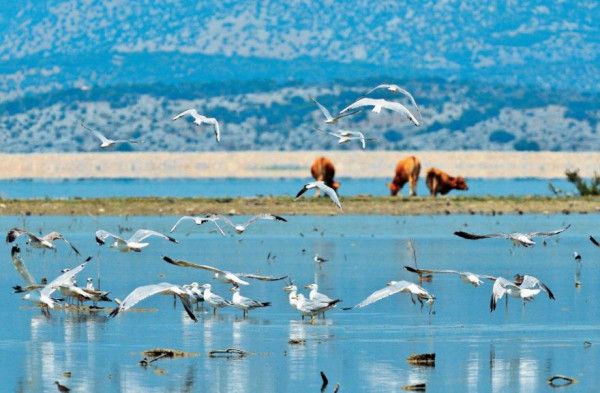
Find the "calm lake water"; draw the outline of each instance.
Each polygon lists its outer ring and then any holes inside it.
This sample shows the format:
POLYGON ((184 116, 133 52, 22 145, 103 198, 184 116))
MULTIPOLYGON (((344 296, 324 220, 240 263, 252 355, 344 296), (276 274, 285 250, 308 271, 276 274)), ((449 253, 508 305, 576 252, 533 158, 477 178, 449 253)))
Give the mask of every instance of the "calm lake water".
MULTIPOLYGON (((194 391, 219 392, 320 392, 322 370, 329 379, 328 393, 339 382, 341 392, 398 392, 403 385, 426 382, 428 392, 548 392, 547 379, 556 374, 570 375, 579 381, 567 391, 591 392, 600 390, 600 285, 600 251, 586 237, 598 234, 598 214, 581 215, 423 216, 416 217, 368 216, 289 216, 287 223, 264 221, 255 223, 242 235, 221 236, 211 227, 183 223, 174 234, 180 244, 153 237, 142 253, 123 254, 94 243, 94 231, 100 228, 126 235, 141 227, 167 232, 178 217, 0 217, 3 228, 24 227, 37 233, 58 230, 86 255, 95 256, 78 278, 80 283, 100 275, 102 288, 121 300, 137 286, 165 281, 177 284, 211 282, 216 293, 229 297, 228 286, 212 280, 210 272, 169 265, 162 261, 163 254, 232 271, 279 275, 289 274, 299 287, 317 281, 321 292, 343 299, 342 306, 351 306, 393 279, 416 280, 401 266, 414 264, 408 241, 413 242, 419 267, 463 270, 511 278, 517 273, 534 275, 549 286, 557 300, 542 294, 524 307, 519 300, 511 298, 506 309, 504 299, 493 314, 489 309, 492 282, 474 288, 453 275, 439 275, 423 286, 437 297, 431 314, 410 302, 408 294, 397 294, 365 308, 351 311, 333 310, 311 325, 290 308, 283 282, 252 281, 241 294, 272 303, 271 307, 252 311, 245 321, 238 309, 222 309, 216 317, 210 312, 197 311, 198 324, 190 320, 179 303, 174 309, 172 297, 156 295, 136 306, 155 310, 146 312, 128 311, 110 320, 105 312, 52 311, 48 319, 9 289, 23 281, 10 262, 10 245, 3 244, 5 273, 0 276, 3 289, 0 331, 0 365, 3 371, 2 390, 30 392, 56 391, 55 380, 67 385, 73 392, 194 391), (452 235, 458 229, 479 233, 554 230, 571 223, 571 229, 531 248, 513 247, 506 239, 466 240, 452 235), (143 350, 165 348, 198 353, 196 357, 158 360, 145 369, 138 365, 143 350), (405 361, 413 353, 436 353, 436 367, 414 367, 405 361), (246 358, 210 358, 206 352, 234 347, 250 352, 246 358), (581 254, 581 288, 575 288, 574 250, 581 254), (319 265, 312 260, 315 252, 329 260, 319 265), (303 344, 289 344, 290 339, 305 340, 303 344)), ((23 258, 36 278, 57 276, 61 269, 81 262, 63 242, 54 253, 28 248, 20 237, 23 258)), ((233 217, 236 222, 248 217, 233 217)))
MULTIPOLYGON (((293 196, 307 182, 313 179, 295 179, 271 178, 237 179, 93 179, 67 180, 43 180, 39 179, 19 180, 0 180, 0 197, 7 199, 28 198, 71 198, 148 196, 165 197, 252 197, 262 195, 282 195, 293 196)), ((576 194, 576 188, 564 179, 548 179, 527 178, 523 179, 468 179, 469 191, 452 191, 452 194, 477 196, 492 195, 552 195, 549 186, 550 182, 556 187, 568 193, 576 194)), ((341 186, 338 193, 343 196, 353 196, 361 194, 380 195, 389 195, 389 189, 385 185, 392 179, 384 178, 365 179, 347 178, 340 178, 341 186)), ((428 195, 428 190, 422 178, 417 187, 417 195, 428 195)), ((400 192, 404 195, 408 194, 408 185, 400 192)))

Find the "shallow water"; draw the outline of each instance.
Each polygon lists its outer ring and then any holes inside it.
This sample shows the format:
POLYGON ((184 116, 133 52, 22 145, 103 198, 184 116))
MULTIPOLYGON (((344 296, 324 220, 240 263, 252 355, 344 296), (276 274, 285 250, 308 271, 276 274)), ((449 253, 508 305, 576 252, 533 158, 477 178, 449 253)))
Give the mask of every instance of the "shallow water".
MULTIPOLYGON (((414 244, 419 268, 456 269, 511 278, 515 273, 536 275, 554 291, 555 301, 542 294, 524 307, 519 300, 510 298, 506 308, 503 300, 494 313, 489 312, 491 281, 476 288, 463 283, 454 275, 439 275, 423 286, 437 297, 431 314, 410 302, 408 294, 395 295, 362 309, 349 311, 333 310, 311 325, 290 308, 282 282, 253 281, 241 294, 273 303, 271 307, 252 311, 245 321, 237 309, 222 309, 216 317, 209 311, 197 311, 198 323, 193 322, 170 296, 154 296, 137 305, 154 311, 142 312, 128 311, 110 320, 105 311, 92 314, 70 311, 52 311, 49 319, 10 292, 10 286, 23 283, 10 261, 10 245, 4 246, 6 273, 0 277, 4 304, 0 327, 0 359, 6 391, 55 391, 55 379, 77 391, 227 391, 243 392, 320 391, 322 370, 330 381, 328 392, 339 382, 341 391, 372 392, 397 391, 404 385, 425 382, 428 392, 464 391, 469 392, 547 392, 547 378, 559 373, 579 379, 572 391, 597 391, 600 386, 600 368, 599 251, 586 237, 597 232, 598 215, 543 215, 382 217, 376 216, 290 216, 288 223, 264 221, 251 225, 245 234, 222 237, 209 226, 183 223, 173 235, 180 241, 178 245, 154 238, 143 252, 124 254, 96 245, 92 235, 97 228, 128 234, 140 226, 168 232, 177 217, 0 217, 4 228, 23 226, 37 233, 57 230, 80 248, 82 254, 95 256, 77 280, 100 275, 102 288, 121 300, 136 286, 165 281, 181 284, 193 281, 212 283, 214 291, 229 298, 228 286, 212 280, 209 272, 168 265, 161 260, 162 254, 237 272, 255 272, 271 275, 289 274, 299 286, 318 281, 321 292, 343 299, 342 306, 352 306, 393 278, 415 281, 415 276, 401 268, 414 263, 408 240, 414 244), (465 240, 451 234, 458 229, 474 232, 546 231, 560 228, 571 223, 571 229, 531 248, 513 248, 506 239, 465 240), (138 365, 143 350, 161 347, 197 353, 196 357, 158 360, 146 369, 138 365), (407 364, 406 358, 413 353, 436 353, 436 367, 417 367, 407 364), (251 353, 243 359, 209 358, 207 351, 236 347, 251 353), (574 287, 576 265, 572 251, 582 254, 581 288, 574 287), (312 260, 315 252, 329 260, 319 265, 312 260), (290 339, 305 340, 304 344, 289 344, 290 339), (71 378, 61 375, 69 370, 71 378)), ((19 237, 23 257, 34 277, 54 277, 63 268, 81 263, 65 244, 58 243, 57 253, 29 249, 19 237)), ((233 217, 234 221, 244 221, 245 217, 233 217)))
MULTIPOLYGON (((155 196, 160 197, 252 197, 264 195, 273 196, 293 196, 309 179, 287 179, 279 178, 249 179, 237 178, 235 179, 89 179, 67 180, 48 180, 38 179, 0 180, 0 197, 7 199, 119 197, 155 196)), ((469 191, 452 191, 451 195, 483 196, 488 195, 496 196, 505 195, 553 195, 549 187, 550 182, 556 187, 568 193, 576 194, 575 187, 564 179, 548 179, 527 178, 523 179, 468 179, 469 191)), ((340 178, 341 186, 338 193, 343 196, 353 196, 361 194, 380 196, 389 195, 389 190, 385 185, 392 179, 382 178, 359 179, 355 178, 340 178)), ((422 178, 417 187, 417 195, 428 195, 428 190, 422 178)), ((408 185, 405 185, 400 194, 408 195, 408 185)))

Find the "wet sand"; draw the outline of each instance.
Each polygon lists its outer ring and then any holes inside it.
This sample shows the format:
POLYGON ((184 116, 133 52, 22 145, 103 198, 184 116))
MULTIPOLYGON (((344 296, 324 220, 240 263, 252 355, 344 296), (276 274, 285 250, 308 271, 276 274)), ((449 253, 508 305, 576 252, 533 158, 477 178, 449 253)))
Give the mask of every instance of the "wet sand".
POLYGON ((335 164, 337 177, 377 178, 392 178, 396 162, 409 155, 415 155, 420 159, 422 166, 422 176, 429 167, 437 167, 453 175, 475 178, 564 178, 566 169, 572 170, 579 168, 581 177, 590 177, 600 169, 600 152, 498 152, 476 151, 403 151, 399 152, 379 151, 357 151, 236 152, 176 153, 116 153, 108 151, 93 153, 31 154, 0 154, 3 164, 0 168, 0 179, 39 178, 50 179, 73 178, 226 178, 230 177, 253 178, 305 178, 310 176, 309 168, 315 158, 321 156, 328 156, 335 164))

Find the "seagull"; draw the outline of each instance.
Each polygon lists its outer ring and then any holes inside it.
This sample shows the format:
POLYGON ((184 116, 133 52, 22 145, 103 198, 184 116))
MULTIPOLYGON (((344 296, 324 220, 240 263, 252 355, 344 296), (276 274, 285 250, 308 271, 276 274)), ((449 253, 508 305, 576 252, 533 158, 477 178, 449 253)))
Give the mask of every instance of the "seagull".
POLYGON ((216 215, 225 222, 234 228, 237 234, 241 234, 246 230, 249 225, 259 220, 274 220, 286 222, 288 221, 284 218, 276 215, 266 213, 262 214, 259 214, 251 218, 244 224, 235 224, 225 216, 220 215, 216 215))
POLYGON ((590 235, 589 238, 592 243, 598 247, 600 247, 600 242, 597 241, 594 237, 590 235))
POLYGON ((333 124, 337 123, 338 120, 344 117, 356 114, 360 112, 360 110, 358 110, 351 112, 343 114, 341 114, 335 117, 332 116, 329 111, 314 98, 310 97, 313 102, 317 105, 325 117, 325 118, 324 122, 328 124, 333 124))
POLYGON ((111 302, 112 301, 108 296, 109 292, 99 290, 94 287, 93 280, 91 277, 88 277, 86 283, 86 287, 82 288, 86 293, 90 295, 90 299, 94 302, 103 301, 107 302, 111 302))
POLYGON ((179 259, 175 260, 167 256, 163 256, 163 260, 171 264, 178 266, 202 269, 212 271, 214 274, 213 278, 219 281, 227 284, 231 284, 235 286, 244 285, 250 285, 247 281, 242 280, 240 277, 265 281, 278 281, 287 278, 287 276, 278 277, 257 275, 250 273, 234 273, 207 265, 201 265, 179 259))
POLYGON ((80 123, 82 126, 91 132, 101 141, 101 145, 100 146, 101 148, 105 148, 110 147, 118 143, 142 143, 145 141, 141 140, 114 140, 106 138, 103 134, 89 127, 82 123, 80 123))
POLYGON ((173 117, 172 120, 174 121, 186 115, 191 115, 194 119, 193 123, 199 126, 204 123, 213 125, 217 142, 220 142, 220 130, 218 121, 214 118, 207 117, 199 114, 196 109, 188 109, 173 117))
POLYGON ((224 308, 222 307, 232 306, 233 304, 232 302, 212 292, 211 285, 207 283, 201 286, 204 290, 203 296, 205 301, 211 306, 213 307, 213 312, 216 316, 218 308, 224 308))
POLYGON ((521 298, 525 301, 529 301, 542 291, 546 292, 550 299, 554 300, 555 298, 553 294, 548 287, 535 277, 527 275, 524 275, 520 284, 513 282, 502 277, 498 277, 494 283, 490 303, 490 311, 493 312, 496 308, 497 303, 505 294, 517 298, 521 298))
POLYGON ((405 106, 399 103, 385 100, 383 99, 361 98, 356 101, 341 111, 340 113, 343 113, 351 109, 364 106, 373 106, 373 112, 380 113, 382 108, 384 108, 404 114, 415 126, 419 126, 421 124, 419 122, 405 106))
POLYGON ((309 189, 313 188, 317 188, 321 190, 328 195, 335 205, 342 211, 342 207, 337 194, 334 189, 328 186, 322 181, 314 181, 306 184, 303 187, 296 195, 295 200, 297 199, 309 189))
POLYGON ((206 216, 181 216, 178 220, 173 226, 170 231, 172 233, 181 222, 187 220, 193 220, 196 225, 201 225, 207 222, 213 222, 216 226, 222 235, 222 236, 226 236, 225 232, 222 229, 217 222, 221 217, 215 214, 211 214, 206 216))
POLYGON ((294 309, 296 309, 297 297, 297 288, 295 285, 291 284, 283 288, 284 291, 289 292, 288 298, 290 306, 294 309))
POLYGON ((358 131, 343 130, 333 131, 325 131, 315 128, 316 130, 321 132, 325 132, 330 135, 338 138, 338 144, 341 144, 349 142, 352 140, 360 140, 364 150, 366 147, 366 141, 376 141, 376 138, 366 138, 362 132, 358 131))
MULTIPOLYGON (((202 290, 197 282, 192 282, 189 286, 189 292, 191 293, 192 297, 192 303, 200 303, 204 302, 204 298, 202 290)), ((184 284, 184 288, 186 287, 184 284)))
POLYGON ((403 94, 410 99, 411 102, 417 111, 421 120, 422 116, 419 108, 413 96, 406 90, 397 85, 393 84, 381 84, 369 90, 369 91, 364 94, 365 96, 369 94, 378 89, 386 89, 394 93, 399 93, 403 94))
POLYGON ((493 276, 476 274, 469 272, 461 272, 454 270, 441 270, 421 269, 417 269, 410 266, 404 266, 405 269, 411 272, 421 275, 426 274, 446 273, 451 274, 455 274, 459 275, 460 279, 467 284, 471 284, 476 287, 483 283, 482 278, 490 280, 496 280, 496 277, 493 276))
POLYGON ((179 286, 165 282, 157 284, 152 284, 138 287, 133 290, 116 308, 112 310, 109 316, 114 317, 121 312, 129 309, 141 301, 155 294, 174 295, 179 297, 185 310, 191 319, 197 322, 197 319, 193 312, 189 294, 179 286))
POLYGON ((44 285, 38 285, 35 280, 26 267, 24 262, 20 256, 20 249, 18 245, 14 245, 11 250, 11 255, 13 263, 18 273, 22 276, 26 283, 26 287, 17 286, 13 287, 15 293, 28 292, 34 290, 38 290, 44 288, 44 285))
MULTIPOLYGON (((62 286, 70 284, 73 277, 81 271, 92 258, 93 257, 88 257, 83 263, 76 267, 65 272, 41 288, 35 288, 28 292, 22 299, 30 301, 35 304, 39 305, 46 313, 48 308, 53 309, 57 300, 51 297, 52 293, 62 286)), ((23 261, 20 256, 20 250, 18 246, 13 246, 11 250, 11 255, 14 266, 24 279, 28 286, 33 287, 37 286, 36 282, 28 271, 23 261)))
POLYGON ((77 248, 69 242, 59 233, 54 231, 47 234, 45 236, 39 237, 30 232, 23 229, 17 228, 12 228, 7 234, 6 239, 6 243, 11 243, 17 239, 20 235, 24 234, 29 237, 28 244, 35 248, 42 249, 56 249, 52 242, 55 240, 62 240, 70 246, 77 255, 81 255, 77 248))
POLYGON ((416 295, 419 302, 422 304, 424 299, 429 307, 433 304, 435 297, 417 284, 406 281, 389 281, 385 287, 374 292, 362 301, 352 307, 342 308, 342 310, 348 310, 365 307, 373 303, 400 292, 409 292, 411 295, 411 302, 416 303, 412 295, 416 295))
POLYGON ((115 241, 108 246, 116 249, 121 252, 128 252, 130 251, 141 252, 142 248, 146 247, 150 243, 141 243, 141 241, 151 236, 158 236, 175 243, 179 243, 177 240, 169 236, 152 230, 144 229, 140 229, 135 232, 133 236, 126 240, 119 236, 101 229, 96 231, 95 235, 96 241, 99 245, 103 245, 108 237, 112 237, 115 241))
POLYGON ((327 302, 315 301, 305 298, 303 294, 296 294, 296 309, 304 316, 311 316, 310 323, 314 325, 314 317, 317 315, 322 314, 326 311, 336 306, 337 303, 341 301, 340 299, 331 300, 327 302))
POLYGON ((533 237, 546 236, 551 236, 556 235, 568 229, 571 225, 569 224, 564 228, 548 232, 533 232, 524 234, 518 232, 506 234, 502 233, 494 234, 478 235, 465 232, 459 231, 454 232, 454 234, 460 237, 467 239, 475 240, 487 238, 505 238, 511 240, 514 245, 521 245, 527 247, 535 245, 535 243, 532 239, 533 237))
POLYGON ((311 290, 309 294, 309 299, 313 301, 324 302, 330 302, 334 300, 323 294, 318 292, 318 284, 314 283, 307 285, 303 288, 307 289, 311 290))
POLYGON ((315 254, 313 260, 318 263, 322 263, 328 261, 328 259, 326 259, 318 254, 315 254))
POLYGON ((262 302, 246 297, 242 296, 240 293, 240 287, 235 286, 229 289, 233 291, 232 302, 233 306, 243 311, 243 318, 246 318, 248 314, 248 311, 257 308, 266 307, 272 304, 269 302, 262 302))

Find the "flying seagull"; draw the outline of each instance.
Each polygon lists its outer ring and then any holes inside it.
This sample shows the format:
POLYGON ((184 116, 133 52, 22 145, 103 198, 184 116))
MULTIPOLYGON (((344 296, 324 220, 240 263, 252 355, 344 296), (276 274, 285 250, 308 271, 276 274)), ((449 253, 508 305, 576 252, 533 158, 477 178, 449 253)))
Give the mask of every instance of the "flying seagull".
POLYGON ((337 194, 334 189, 328 186, 322 181, 313 181, 315 182, 310 182, 304 185, 302 189, 296 194, 295 200, 297 199, 308 190, 314 188, 318 188, 327 194, 331 199, 336 206, 342 211, 342 207, 337 194))
POLYGON ((362 301, 352 307, 342 308, 342 310, 348 310, 365 307, 371 304, 394 294, 402 292, 407 292, 411 294, 411 300, 414 304, 415 302, 413 295, 417 296, 418 301, 422 304, 424 299, 428 307, 432 305, 435 299, 435 297, 417 284, 406 281, 389 281, 385 287, 374 292, 362 301))
POLYGON ((362 132, 358 131, 343 130, 333 131, 325 131, 315 128, 316 130, 321 132, 325 132, 330 135, 338 138, 338 144, 341 144, 349 142, 353 140, 360 140, 363 149, 367 148, 366 147, 366 141, 375 141, 379 139, 373 138, 366 138, 362 132))
POLYGON ((242 280, 240 277, 259 280, 262 281, 278 281, 287 278, 287 276, 278 277, 257 275, 250 273, 234 273, 207 265, 201 265, 179 259, 175 260, 167 256, 163 256, 163 260, 171 264, 182 267, 188 267, 202 269, 210 271, 214 273, 213 278, 224 283, 236 286, 243 285, 250 285, 247 281, 242 280))
POLYGON ((184 289, 177 285, 164 282, 163 283, 146 285, 135 288, 109 315, 111 317, 115 317, 121 312, 129 309, 139 302, 155 294, 174 295, 179 297, 185 310, 192 320, 197 321, 197 319, 193 312, 190 296, 184 289))
POLYGON ((483 283, 482 278, 490 280, 496 280, 496 277, 493 276, 476 274, 469 272, 461 272, 454 270, 440 270, 424 269, 420 269, 414 268, 410 266, 403 266, 407 271, 415 273, 421 276, 425 274, 455 274, 459 276, 462 281, 468 284, 471 284, 476 287, 483 283))
POLYGON ((505 294, 512 297, 521 298, 525 301, 529 301, 542 291, 546 292, 551 300, 556 299, 550 289, 537 278, 529 275, 524 275, 520 284, 514 282, 502 277, 498 277, 494 283, 490 303, 490 311, 493 312, 496 308, 497 303, 505 294))
POLYGON ((119 236, 101 229, 96 231, 95 235, 96 241, 99 245, 103 245, 108 237, 114 238, 114 242, 109 245, 112 248, 114 248, 121 252, 127 252, 131 251, 140 252, 142 248, 146 247, 150 243, 142 243, 143 240, 151 236, 156 236, 161 237, 171 242, 178 243, 176 239, 162 233, 147 229, 139 229, 127 240, 126 240, 119 236))
POLYGON ((406 90, 397 85, 393 84, 381 84, 371 89, 363 95, 368 95, 374 91, 380 89, 386 89, 391 92, 396 93, 400 93, 404 95, 409 98, 412 104, 415 108, 419 114, 419 118, 422 119, 422 116, 419 108, 413 96, 406 90))
POLYGON ((335 117, 332 116, 329 111, 314 98, 310 97, 313 102, 317 105, 325 117, 325 118, 324 122, 328 124, 333 124, 337 123, 338 120, 344 117, 356 114, 361 111, 359 110, 343 114, 341 114, 335 117))
POLYGON ((458 236, 466 239, 475 240, 489 238, 505 238, 510 240, 515 245, 521 245, 527 247, 535 245, 535 242, 531 239, 534 237, 547 236, 551 236, 556 235, 568 229, 571 225, 570 224, 563 228, 548 232, 543 232, 519 233, 518 232, 506 234, 502 233, 481 235, 473 234, 461 231, 454 232, 454 234, 458 236))
POLYGON ((269 306, 272 304, 269 302, 262 302, 246 297, 242 296, 240 293, 240 287, 235 286, 229 289, 233 291, 232 302, 233 306, 243 311, 243 318, 246 318, 249 310, 252 310, 256 308, 260 308, 269 306))
POLYGON ((173 226, 170 231, 172 233, 182 221, 190 220, 194 221, 196 225, 201 225, 207 222, 213 222, 216 226, 222 235, 222 236, 226 236, 225 232, 222 229, 217 222, 221 217, 215 214, 211 214, 206 216, 181 216, 178 220, 173 226))
POLYGON ((259 220, 274 220, 278 221, 287 222, 285 218, 275 215, 267 213, 263 213, 265 214, 260 214, 256 215, 248 220, 245 224, 235 224, 225 216, 219 215, 216 216, 231 226, 235 229, 236 233, 241 234, 246 230, 249 225, 259 220))
POLYGON ((110 147, 118 143, 142 143, 145 141, 141 140, 113 140, 106 137, 101 133, 87 126, 83 123, 80 123, 83 127, 91 132, 101 141, 101 145, 100 146, 101 148, 105 148, 110 147))
POLYGON ((16 240, 16 238, 23 234, 27 235, 29 239, 27 243, 31 245, 32 247, 40 249, 56 249, 52 242, 55 240, 61 240, 68 244, 73 250, 77 255, 81 255, 77 248, 69 242, 59 233, 54 231, 49 233, 45 236, 39 237, 30 232, 23 229, 17 228, 12 228, 7 234, 6 239, 6 243, 11 243, 16 240))
POLYGON ((204 123, 213 125, 217 142, 220 142, 220 130, 218 121, 214 118, 207 117, 198 113, 196 109, 188 109, 173 117, 172 120, 174 121, 186 115, 191 115, 194 119, 194 125, 200 126, 204 123))
POLYGON ((340 113, 344 113, 349 110, 359 107, 366 106, 373 106, 372 111, 376 113, 380 113, 382 108, 384 108, 404 114, 415 126, 419 126, 421 124, 419 122, 405 106, 399 103, 385 100, 385 99, 361 98, 356 101, 341 111, 340 113))

